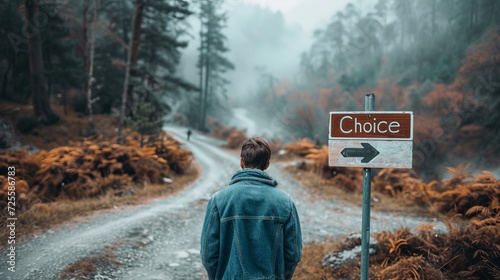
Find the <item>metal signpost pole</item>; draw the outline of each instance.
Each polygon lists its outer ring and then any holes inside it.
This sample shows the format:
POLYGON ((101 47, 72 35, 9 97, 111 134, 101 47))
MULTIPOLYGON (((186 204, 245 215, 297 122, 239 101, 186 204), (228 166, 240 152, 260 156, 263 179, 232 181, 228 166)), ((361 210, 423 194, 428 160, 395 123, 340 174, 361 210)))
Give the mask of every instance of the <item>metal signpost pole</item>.
POLYGON ((329 166, 340 167, 363 167, 362 227, 361 232, 361 268, 360 279, 365 280, 369 279, 369 257, 370 223, 371 183, 372 168, 412 168, 413 130, 413 112, 407 111, 375 111, 375 93, 370 93, 365 96, 365 111, 330 112, 329 137, 329 166))
MULTIPOLYGON (((362 235, 361 246, 362 244, 361 253, 361 280, 368 280, 369 256, 369 250, 370 228, 370 210, 371 188, 371 168, 364 168, 363 177, 363 193, 362 216, 362 235)), ((375 97, 374 93, 370 93, 365 96, 365 111, 374 111, 375 103, 375 97)))

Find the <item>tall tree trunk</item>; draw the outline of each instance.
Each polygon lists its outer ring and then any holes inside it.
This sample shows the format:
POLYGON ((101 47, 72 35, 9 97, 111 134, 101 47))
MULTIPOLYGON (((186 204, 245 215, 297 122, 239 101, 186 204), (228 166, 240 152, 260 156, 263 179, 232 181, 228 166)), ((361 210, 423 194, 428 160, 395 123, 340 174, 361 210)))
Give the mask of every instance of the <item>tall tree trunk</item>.
MULTIPOLYGON (((43 49, 42 47, 42 60, 44 63, 44 70, 48 70, 50 72, 52 71, 53 67, 51 60, 51 54, 52 52, 50 48, 47 48, 43 49)), ((49 75, 46 80, 47 90, 46 90, 48 98, 50 99, 50 97, 52 94, 52 81, 53 77, 49 75)))
POLYGON ((201 18, 200 40, 201 44, 200 51, 200 57, 199 68, 200 72, 199 83, 199 108, 197 118, 197 128, 201 130, 203 129, 202 126, 203 116, 202 112, 203 108, 203 77, 204 71, 203 73, 204 67, 204 49, 203 30, 204 26, 203 21, 201 18))
POLYGON ((89 127, 93 127, 93 122, 92 99, 92 95, 93 73, 94 58, 95 46, 95 37, 97 21, 97 11, 99 7, 99 0, 95 0, 94 6, 94 10, 90 45, 91 43, 90 49, 89 68, 87 76, 88 77, 87 82, 87 90, 86 94, 87 98, 87 107, 89 118, 89 127))
POLYGON ((435 32, 436 27, 435 22, 436 6, 436 1, 438 0, 433 0, 432 13, 432 34, 436 33, 435 32))
MULTIPOLYGON (((129 26, 130 28, 129 22, 124 19, 124 17, 121 17, 121 22, 120 20, 121 26, 122 37, 125 43, 129 41, 129 26)), ((124 1, 119 1, 120 5, 120 10, 123 10, 126 5, 126 2, 124 1)))
POLYGON ((480 6, 479 8, 479 2, 476 2, 475 0, 474 5, 474 24, 478 24, 479 22, 479 18, 478 18, 480 6))
POLYGON ((133 35, 130 41, 129 39, 128 54, 127 63, 125 72, 124 87, 122 94, 121 106, 119 124, 118 135, 117 139, 118 143, 123 143, 123 139, 122 135, 123 129, 125 125, 125 118, 127 114, 127 95, 129 87, 130 72, 133 55, 134 35, 138 33, 135 29, 137 20, 135 19, 138 15, 140 9, 142 10, 143 6, 139 7, 143 4, 142 0, 136 0, 134 16, 133 25, 133 35))
POLYGON ((206 71, 205 69, 205 84, 204 93, 203 104, 202 121, 202 125, 201 123, 202 130, 206 130, 205 124, 206 126, 207 109, 208 97, 209 93, 210 67, 209 47, 209 43, 207 39, 206 47, 207 47, 206 51, 205 64, 206 71))
MULTIPOLYGON (((88 90, 88 82, 89 76, 88 78, 89 71, 88 48, 88 22, 87 18, 89 7, 89 1, 91 0, 84 0, 83 16, 82 27, 82 42, 81 51, 83 59, 84 65, 84 69, 86 77, 84 84, 83 94, 86 94, 88 90)), ((87 103, 84 109, 86 114, 88 114, 88 101, 89 100, 85 99, 87 103)))
MULTIPOLYGON (((131 39, 132 43, 130 67, 128 71, 130 71, 129 76, 137 76, 136 72, 133 68, 137 65, 138 57, 138 52, 140 43, 141 29, 142 20, 143 18, 144 0, 136 0, 136 7, 134 16, 133 25, 132 37, 131 39)), ((134 102, 133 97, 133 92, 134 86, 129 83, 127 89, 127 104, 126 102, 127 110, 127 115, 133 114, 133 106, 134 102)))
POLYGON ((469 28, 472 29, 474 22, 474 1, 470 1, 470 24, 469 28))
POLYGON ((470 1, 470 18, 469 29, 467 33, 468 43, 470 44, 473 34, 474 19, 474 15, 475 1, 470 1))
POLYGON ((11 70, 12 66, 10 60, 11 59, 7 60, 7 69, 4 74, 3 79, 2 85, 2 89, 0 97, 2 98, 6 98, 6 88, 8 76, 11 70))
MULTIPOLYGON (((39 29, 35 34, 35 32, 28 37, 28 48, 30 72, 30 84, 35 116, 41 121, 50 123, 57 122, 57 116, 52 112, 47 94, 46 87, 42 54, 41 35, 39 29)), ((32 21, 34 16, 39 10, 38 0, 25 0, 26 9, 25 10, 27 20, 32 21)))
POLYGON ((213 7, 213 3, 207 0, 206 4, 208 9, 206 26, 205 35, 205 50, 204 61, 205 67, 204 94, 202 104, 202 116, 201 129, 204 130, 206 129, 207 107, 210 88, 210 83, 211 61, 210 57, 211 45, 211 35, 212 30, 211 30, 213 7))
POLYGON ((405 29, 405 21, 403 17, 401 20, 401 30, 400 45, 402 50, 404 50, 404 45, 405 29))

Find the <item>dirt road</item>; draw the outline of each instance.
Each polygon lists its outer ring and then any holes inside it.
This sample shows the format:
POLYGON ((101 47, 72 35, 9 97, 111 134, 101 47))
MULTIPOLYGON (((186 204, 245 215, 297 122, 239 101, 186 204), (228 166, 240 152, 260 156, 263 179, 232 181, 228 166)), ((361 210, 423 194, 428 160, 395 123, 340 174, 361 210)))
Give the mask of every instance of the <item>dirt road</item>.
MULTIPOLYGON (((124 265, 118 266, 102 261, 98 267, 98 273, 90 279, 207 279, 199 258, 199 239, 206 203, 213 192, 225 186, 234 172, 239 169, 239 157, 224 151, 219 147, 223 142, 204 136, 195 134, 185 146, 194 152, 197 163, 202 167, 202 173, 198 181, 177 195, 155 201, 147 205, 132 209, 121 209, 101 215, 80 224, 64 226, 26 241, 16 249, 16 273, 6 271, 7 252, 3 252, 0 258, 2 265, 0 279, 57 279, 60 272, 69 264, 86 257, 98 256, 108 251, 116 255, 116 259, 124 265)), ((282 171, 279 165, 275 165, 268 171, 279 183, 278 187, 290 193, 296 202, 302 226, 304 242, 320 240, 330 236, 339 236, 361 231, 361 211, 359 207, 336 200, 326 200, 305 190, 282 171)), ((389 213, 371 212, 371 232, 392 229, 402 226, 413 228, 420 222, 430 222, 423 218, 397 215, 389 213)), ((167 131, 172 132, 180 141, 185 141, 186 129, 180 128, 168 127, 167 131)))

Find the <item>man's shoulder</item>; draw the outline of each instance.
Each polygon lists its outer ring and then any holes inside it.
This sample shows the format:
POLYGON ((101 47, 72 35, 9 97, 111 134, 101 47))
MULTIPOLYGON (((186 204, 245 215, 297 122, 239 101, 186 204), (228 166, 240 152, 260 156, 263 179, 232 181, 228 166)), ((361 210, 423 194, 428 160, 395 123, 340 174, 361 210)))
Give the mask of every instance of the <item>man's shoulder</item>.
POLYGON ((291 195, 283 190, 279 189, 280 188, 262 184, 246 184, 242 182, 236 182, 238 183, 231 184, 218 191, 213 195, 220 198, 224 197, 228 197, 233 195, 237 195, 243 192, 248 192, 255 191, 257 188, 261 190, 264 195, 270 198, 282 200, 287 200, 285 201, 292 200, 291 195))
POLYGON ((250 211, 249 213, 267 213, 273 213, 285 219, 290 215, 294 203, 292 197, 286 192, 275 187, 258 185, 241 184, 236 183, 228 186, 220 190, 214 194, 213 199, 216 207, 225 215, 230 215, 227 213, 234 213, 234 211, 250 211), (244 205, 259 205, 259 207, 253 207, 256 209, 242 206, 244 205))

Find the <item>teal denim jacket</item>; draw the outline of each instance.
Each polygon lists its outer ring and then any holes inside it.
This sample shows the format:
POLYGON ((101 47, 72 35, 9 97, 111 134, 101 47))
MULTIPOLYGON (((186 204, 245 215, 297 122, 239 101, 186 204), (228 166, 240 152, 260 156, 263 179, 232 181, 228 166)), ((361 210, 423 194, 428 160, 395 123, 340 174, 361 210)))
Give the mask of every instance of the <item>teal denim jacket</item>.
POLYGON ((265 172, 257 169, 245 169, 236 172, 228 186, 213 195, 208 204, 201 237, 201 259, 210 279, 291 279, 297 265, 301 259, 302 253, 302 240, 300 223, 296 208, 290 195, 276 188, 277 182, 265 172))

